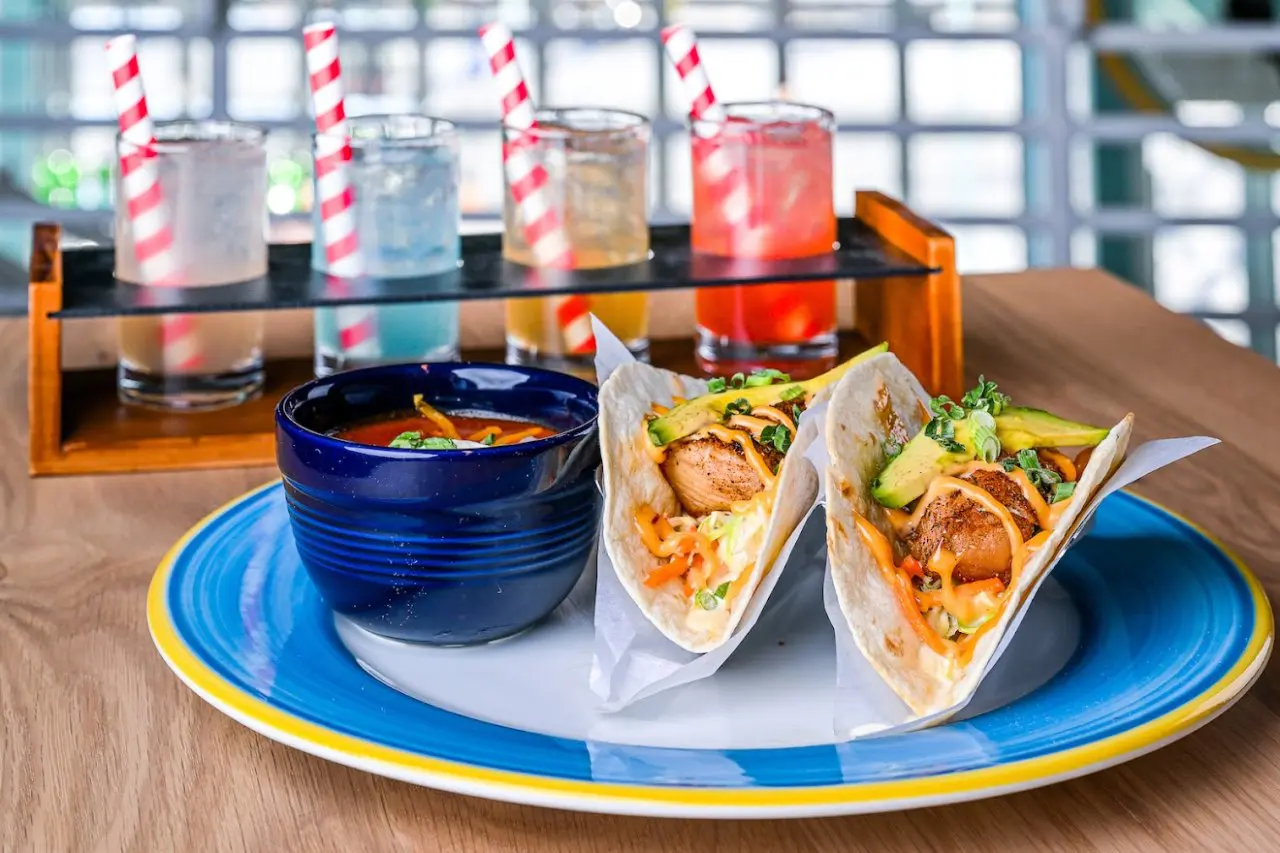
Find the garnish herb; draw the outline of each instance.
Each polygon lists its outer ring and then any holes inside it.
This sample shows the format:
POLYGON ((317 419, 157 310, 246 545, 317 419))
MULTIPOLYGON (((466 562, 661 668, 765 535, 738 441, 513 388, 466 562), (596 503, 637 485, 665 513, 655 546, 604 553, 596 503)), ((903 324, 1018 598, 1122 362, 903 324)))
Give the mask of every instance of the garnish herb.
POLYGON ((1004 411, 1010 402, 1009 396, 998 391, 996 383, 987 381, 980 376, 977 385, 965 394, 959 404, 943 394, 931 399, 928 407, 933 417, 925 428, 925 434, 949 452, 958 453, 966 449, 963 444, 955 440, 954 422, 969 418, 975 445, 975 456, 987 462, 993 462, 998 457, 1000 449, 996 435, 994 417, 1004 411))
POLYGON ((800 385, 793 385, 786 388, 781 392, 780 399, 785 402, 788 402, 804 396, 806 390, 800 385))
POLYGON ((925 427, 925 435, 936 442, 945 450, 951 453, 959 453, 965 451, 965 446, 955 439, 955 428, 954 423, 948 415, 932 418, 925 427))
POLYGON ((708 384, 708 393, 721 393, 727 389, 727 384, 725 379, 720 377, 709 379, 708 384))
POLYGON ((795 422, 798 427, 800 420, 803 411, 798 405, 793 405, 791 412, 793 421, 795 422))
POLYGON ((1055 484, 1050 503, 1057 503, 1072 497, 1077 484, 1074 482, 1062 482, 1055 484))
POLYGON ((402 433, 393 439, 388 446, 392 448, 409 449, 455 449, 456 445, 453 440, 441 437, 423 437, 422 433, 409 431, 402 433))
POLYGON ((496 435, 493 433, 489 433, 483 438, 481 443, 487 446, 493 445, 496 439, 496 435))
POLYGON ((977 385, 963 396, 961 403, 964 408, 970 411, 981 411, 986 412, 993 416, 999 415, 1010 403, 1010 396, 997 391, 997 383, 986 381, 984 376, 980 376, 977 385))
POLYGON ((1014 468, 1022 468, 1030 480, 1037 488, 1046 489, 1053 487, 1056 496, 1057 486, 1071 485, 1074 490, 1074 483, 1064 485, 1058 472, 1043 467, 1038 455, 1034 449, 1023 449, 1018 452, 1015 458, 1003 459, 1002 466, 1006 472, 1012 472, 1014 468))
POLYGON ((940 578, 927 575, 922 580, 920 590, 926 592, 936 591, 941 589, 941 583, 940 578))
POLYGON ((714 594, 716 597, 722 600, 726 597, 730 584, 729 582, 724 582, 715 589, 714 594))
POLYGON ((740 389, 744 387, 745 383, 745 377, 743 373, 739 372, 734 374, 729 381, 729 386, 734 389, 740 389))
POLYGON ((779 424, 765 427, 761 433, 760 439, 763 444, 772 444, 777 451, 781 453, 786 453, 792 442, 791 432, 784 426, 779 424))
POLYGON ((698 591, 695 597, 695 603, 699 608, 709 611, 714 610, 719 606, 720 600, 714 593, 707 589, 703 589, 698 591))
POLYGON ((749 402, 744 398, 739 398, 732 401, 725 406, 724 415, 726 419, 737 414, 748 414, 752 408, 749 402))
POLYGON ((770 385, 776 382, 783 383, 790 381, 790 376, 787 374, 772 368, 754 371, 745 381, 745 387, 757 387, 770 385))
POLYGON ((958 421, 963 419, 966 413, 963 407, 953 401, 944 394, 931 399, 929 407, 936 419, 947 419, 953 421, 958 421))
POLYGON ((420 445, 423 435, 419 432, 403 432, 397 436, 387 445, 392 448, 404 448, 417 449, 420 445))
POLYGON ((984 410, 976 410, 969 413, 970 433, 973 440, 975 453, 978 458, 987 463, 995 462, 999 458, 1001 446, 996 433, 996 423, 993 415, 984 410))

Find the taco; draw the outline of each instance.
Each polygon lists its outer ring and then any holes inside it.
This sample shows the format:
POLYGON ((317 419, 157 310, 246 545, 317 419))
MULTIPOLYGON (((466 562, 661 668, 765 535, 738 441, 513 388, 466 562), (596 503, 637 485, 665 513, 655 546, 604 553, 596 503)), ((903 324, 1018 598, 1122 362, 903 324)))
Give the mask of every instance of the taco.
POLYGON ((805 411, 824 399, 839 378, 856 364, 886 349, 883 345, 812 379, 799 383, 775 369, 706 382, 638 363, 623 365, 600 388, 600 422, 605 494, 602 538, 619 580, 643 613, 667 638, 690 652, 701 653, 717 648, 731 636, 786 539, 813 505, 819 484, 811 465, 789 462, 798 424, 805 411))
POLYGON ((1055 561, 1089 502, 1123 457, 1132 427, 1132 414, 1110 429, 1069 421, 1041 410, 1013 406, 1008 396, 983 378, 960 401, 926 395, 916 378, 890 353, 850 370, 832 393, 826 431, 830 461, 826 473, 829 565, 840 608, 861 652, 916 715, 923 717, 951 708, 973 694, 1006 629, 1037 580, 1055 561))

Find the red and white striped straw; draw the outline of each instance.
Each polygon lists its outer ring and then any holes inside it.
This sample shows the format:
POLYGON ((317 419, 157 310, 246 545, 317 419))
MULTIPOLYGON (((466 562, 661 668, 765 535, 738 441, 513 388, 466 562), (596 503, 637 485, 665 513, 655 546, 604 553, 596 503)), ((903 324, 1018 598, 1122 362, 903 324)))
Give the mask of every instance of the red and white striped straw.
MULTIPOLYGON (((511 144, 503 144, 503 162, 513 199, 523 222, 525 239, 540 266, 569 269, 575 265, 567 234, 557 210, 550 205, 545 188, 550 176, 532 154, 527 136, 511 144)), ((487 53, 494 79, 501 94, 502 121, 505 126, 527 133, 537 129, 534 106, 516 58, 513 33, 504 24, 492 23, 481 27, 479 33, 487 53)), ((554 312, 566 349, 571 354, 588 354, 595 351, 596 343, 590 321, 590 303, 586 296, 578 294, 555 298, 554 312)))
MULTIPOLYGON (((356 229, 355 200, 347 168, 352 157, 346 119, 336 28, 332 23, 315 23, 304 28, 303 37, 317 130, 315 166, 320 210, 321 228, 327 265, 333 291, 339 295, 345 292, 342 279, 361 277, 365 271, 356 229)), ((367 306, 345 306, 336 309, 340 346, 346 356, 365 359, 377 358, 381 354, 375 309, 367 306)))
MULTIPOLYGON (((138 63, 136 37, 129 34, 110 39, 105 47, 113 82, 113 94, 121 136, 119 152, 122 198, 116 202, 126 204, 136 261, 144 284, 154 286, 179 286, 182 278, 169 212, 165 204, 157 168, 154 125, 149 114, 138 63)), ((198 368, 203 360, 192 315, 179 314, 160 316, 161 351, 165 370, 186 372, 198 368)))
MULTIPOLYGON (((695 35, 686 25, 671 25, 664 29, 661 35, 665 50, 675 67, 690 105, 690 114, 695 121, 722 123, 728 120, 727 112, 714 93, 708 75, 699 55, 695 35)), ((727 223, 732 227, 748 230, 753 219, 752 201, 745 174, 735 168, 729 155, 722 147, 716 146, 696 166, 720 203, 727 223)), ((695 132, 700 132, 695 124, 695 132)))

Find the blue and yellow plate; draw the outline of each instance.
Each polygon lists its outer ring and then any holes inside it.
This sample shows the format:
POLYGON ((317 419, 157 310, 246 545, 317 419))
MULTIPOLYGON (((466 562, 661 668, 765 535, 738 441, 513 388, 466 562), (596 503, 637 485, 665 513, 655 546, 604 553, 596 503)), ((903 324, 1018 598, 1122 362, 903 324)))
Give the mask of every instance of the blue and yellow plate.
POLYGON ((1107 767, 1158 748, 1202 726, 1242 696, 1265 665, 1273 640, 1272 611, 1254 575, 1209 536, 1157 506, 1124 492, 1106 499, 1091 530, 1053 572, 1054 591, 1041 594, 1014 642, 1050 634, 1065 645, 1056 673, 1023 694, 967 719, 920 732, 839 743, 817 721, 830 718, 831 630, 824 618, 764 621, 717 676, 614 715, 596 714, 587 687, 591 641, 590 612, 573 596, 548 621, 509 641, 465 649, 428 649, 376 638, 330 615, 297 560, 280 485, 271 484, 237 499, 192 528, 163 561, 150 588, 149 625, 162 656, 184 682, 213 706, 261 734, 309 753, 373 773, 441 789, 507 801, 599 812, 695 817, 788 817, 882 811, 980 798, 1040 786, 1107 767))

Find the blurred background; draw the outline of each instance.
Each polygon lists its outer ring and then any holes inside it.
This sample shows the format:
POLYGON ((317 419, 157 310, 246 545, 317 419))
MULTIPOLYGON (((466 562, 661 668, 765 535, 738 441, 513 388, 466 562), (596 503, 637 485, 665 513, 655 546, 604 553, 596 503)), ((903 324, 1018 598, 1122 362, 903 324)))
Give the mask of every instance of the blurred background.
POLYGON ((615 105, 654 117, 652 220, 687 220, 689 205, 687 142, 677 81, 662 54, 658 33, 667 22, 687 22, 698 31, 705 63, 722 100, 784 96, 831 108, 840 122, 836 156, 838 210, 850 213, 854 187, 884 189, 954 231, 962 272, 1014 271, 1030 266, 1101 266, 1151 292, 1168 307, 1201 317, 1227 339, 1276 359, 1280 319, 1276 257, 1280 244, 1280 0, 543 0, 374 0, 326 4, 292 0, 0 0, 0 310, 22 311, 30 224, 39 219, 61 220, 75 239, 108 240, 114 119, 102 44, 119 32, 137 32, 152 113, 159 119, 216 117, 257 123, 271 129, 270 203, 276 240, 310 239, 309 101, 300 36, 304 23, 329 18, 340 25, 349 113, 420 111, 456 120, 464 128, 462 201, 468 230, 496 230, 501 188, 497 100, 475 27, 498 17, 516 29, 519 55, 539 105, 615 105))

